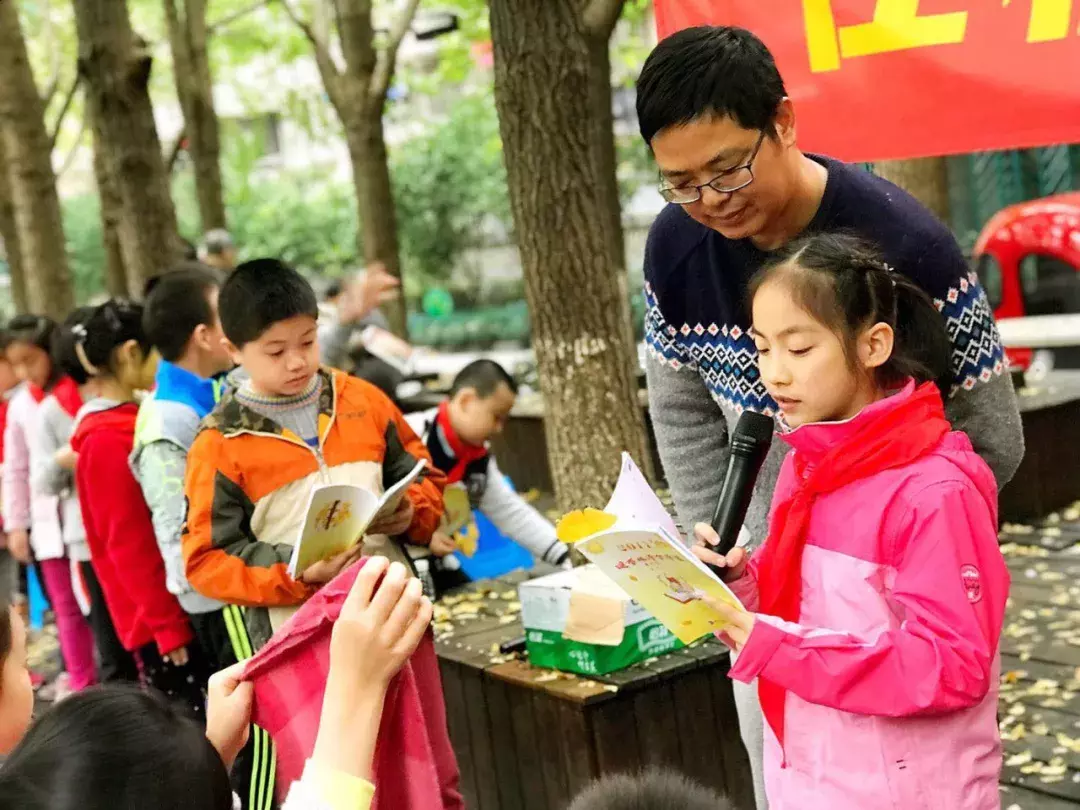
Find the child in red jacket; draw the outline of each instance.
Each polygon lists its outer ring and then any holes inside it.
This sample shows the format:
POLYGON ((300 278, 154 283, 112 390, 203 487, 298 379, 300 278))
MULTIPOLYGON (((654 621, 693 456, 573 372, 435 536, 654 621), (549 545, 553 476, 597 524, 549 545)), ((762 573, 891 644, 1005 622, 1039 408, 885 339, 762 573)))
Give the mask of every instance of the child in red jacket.
POLYGON ((83 325, 76 326, 75 354, 86 373, 98 381, 100 395, 80 409, 71 444, 77 453, 76 482, 92 562, 121 642, 137 658, 143 678, 150 686, 188 705, 196 716, 203 718, 207 675, 187 614, 167 588, 164 563, 158 547, 148 507, 129 465, 138 408, 136 392, 152 387, 158 359, 142 329, 142 307, 115 299, 100 306, 83 325))

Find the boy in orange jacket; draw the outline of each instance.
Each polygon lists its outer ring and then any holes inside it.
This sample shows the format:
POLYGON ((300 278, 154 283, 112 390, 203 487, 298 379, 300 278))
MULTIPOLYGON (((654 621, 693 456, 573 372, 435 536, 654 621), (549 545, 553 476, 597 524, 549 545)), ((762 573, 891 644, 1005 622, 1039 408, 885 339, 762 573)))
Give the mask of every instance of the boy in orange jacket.
MULTIPOLYGON (((310 285, 296 271, 277 260, 263 259, 242 264, 228 277, 219 294, 220 319, 233 360, 243 368, 247 378, 221 400, 205 421, 189 453, 185 487, 189 508, 182 543, 187 577, 192 586, 207 597, 245 607, 244 622, 252 653, 263 646, 271 635, 310 595, 362 555, 378 554, 407 564, 408 559, 395 537, 427 545, 442 516, 444 476, 433 467, 425 446, 392 403, 376 386, 319 365, 317 333, 318 302, 310 285), (395 514, 368 529, 362 543, 348 553, 314 564, 294 578, 286 570, 302 526, 311 489, 322 484, 353 484, 380 493, 404 477, 422 458, 430 464, 407 492, 395 514)), ((450 789, 443 805, 453 808, 457 770, 446 733, 441 684, 429 683, 425 704, 439 707, 433 731, 445 740, 445 754, 436 765, 450 789)))

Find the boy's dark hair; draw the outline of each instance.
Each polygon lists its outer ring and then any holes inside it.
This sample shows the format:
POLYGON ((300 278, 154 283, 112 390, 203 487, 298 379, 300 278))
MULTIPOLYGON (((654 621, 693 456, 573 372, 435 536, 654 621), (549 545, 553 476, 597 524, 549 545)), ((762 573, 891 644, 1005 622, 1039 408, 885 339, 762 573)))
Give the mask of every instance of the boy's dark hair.
POLYGON ((110 299, 96 308, 85 321, 72 327, 75 338, 74 352, 81 366, 90 377, 109 372, 115 372, 113 352, 116 348, 132 340, 137 342, 144 355, 148 355, 153 348, 143 328, 143 309, 141 305, 122 299, 110 299))
POLYGON ((79 385, 85 385, 88 381, 90 376, 80 361, 76 349, 76 345, 81 336, 81 330, 75 330, 78 325, 86 325, 95 311, 95 307, 79 307, 68 316, 59 329, 55 339, 52 356, 54 364, 65 374, 70 377, 79 385))
POLYGON ((87 689, 60 703, 41 716, 0 769, 0 810, 143 810, 232 810, 232 791, 225 765, 199 726, 167 703, 163 697, 124 686, 107 686, 87 689))
POLYGON ((237 348, 257 339, 274 324, 299 315, 306 315, 317 319, 319 313, 316 295, 307 280, 295 270, 280 260, 265 258, 241 263, 229 276, 222 286, 219 298, 219 313, 224 333, 237 348))
POLYGON ((454 396, 460 391, 467 388, 472 388, 483 398, 490 396, 496 391, 501 384, 508 386, 512 393, 516 394, 518 390, 517 384, 513 377, 500 365, 495 361, 487 359, 480 359, 470 363, 459 372, 453 381, 450 392, 450 396, 454 396))
POLYGON ((647 145, 664 128, 683 125, 704 117, 729 117, 744 129, 765 131, 774 135, 773 125, 779 104, 788 94, 772 54, 760 39, 746 29, 724 26, 702 26, 682 30, 662 40, 648 57, 637 82, 637 111, 641 134, 647 145))
POLYGON ((841 337, 850 360, 853 342, 860 331, 878 322, 887 323, 895 332, 892 356, 877 371, 879 383, 885 386, 899 384, 909 378, 922 382, 933 381, 947 398, 952 385, 951 346, 944 320, 927 294, 906 276, 888 267, 876 247, 860 237, 842 233, 823 233, 799 239, 787 246, 751 280, 749 291, 749 302, 763 285, 773 280, 782 280, 802 308, 841 337))
POLYGON ((335 299, 343 293, 343 283, 339 280, 333 280, 327 286, 324 293, 324 300, 331 300, 335 299))
POLYGON ((182 356, 196 328, 201 324, 211 325, 216 322, 216 314, 209 300, 210 291, 220 286, 221 278, 214 270, 196 262, 185 262, 159 277, 144 302, 143 325, 147 337, 166 361, 174 362, 182 356))
POLYGON ((671 771, 651 770, 638 775, 623 774, 605 777, 591 785, 574 800, 568 810, 676 810, 731 810, 731 805, 727 800, 711 790, 695 783, 678 773, 671 771))
POLYGON ((0 360, 3 354, 11 343, 13 339, 11 334, 6 327, 0 327, 0 360))

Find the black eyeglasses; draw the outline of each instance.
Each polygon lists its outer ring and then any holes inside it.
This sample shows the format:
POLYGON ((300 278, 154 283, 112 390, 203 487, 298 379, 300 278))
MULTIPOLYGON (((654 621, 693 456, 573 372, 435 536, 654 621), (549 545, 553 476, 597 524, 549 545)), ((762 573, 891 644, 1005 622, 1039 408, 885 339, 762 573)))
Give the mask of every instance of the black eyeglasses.
POLYGON ((676 187, 661 184, 659 192, 666 201, 681 205, 691 204, 701 199, 703 188, 708 187, 719 193, 730 194, 747 187, 754 181, 753 165, 765 138, 766 133, 763 129, 746 163, 724 171, 705 184, 699 185, 687 185, 676 187))

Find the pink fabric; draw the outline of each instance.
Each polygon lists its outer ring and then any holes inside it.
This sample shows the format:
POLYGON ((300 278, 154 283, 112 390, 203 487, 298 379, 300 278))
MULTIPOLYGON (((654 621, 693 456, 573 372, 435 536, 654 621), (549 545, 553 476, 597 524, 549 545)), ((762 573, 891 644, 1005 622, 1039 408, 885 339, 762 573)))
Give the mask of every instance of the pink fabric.
MULTIPOLYGON (((254 722, 271 734, 277 750, 277 783, 280 793, 301 777, 305 761, 311 756, 317 734, 329 664, 330 634, 345 599, 363 561, 339 575, 301 607, 248 663, 244 678, 253 682, 255 694, 254 722)), ((417 652, 393 681, 386 698, 375 755, 374 780, 377 787, 373 810, 456 810, 462 806, 458 795, 456 804, 440 801, 440 796, 456 795, 456 762, 453 766, 454 785, 440 785, 440 777, 449 779, 451 769, 444 759, 450 747, 444 721, 439 729, 425 710, 430 704, 444 704, 442 692, 421 694, 421 686, 434 687, 430 667, 436 665, 430 633, 420 645, 432 649, 417 652)))
POLYGON ((82 613, 73 590, 70 565, 68 559, 51 559, 39 562, 45 586, 56 620, 61 652, 72 690, 78 691, 96 683, 93 636, 89 625, 82 613))
MULTIPOLYGON (((952 432, 930 454, 905 467, 878 473, 820 497, 813 507, 802 565, 802 595, 797 623, 761 615, 731 674, 745 683, 763 675, 786 689, 784 752, 770 729, 766 730, 765 773, 770 810, 854 810, 878 806, 987 810, 1000 808, 998 785, 1002 753, 996 720, 999 664, 998 646, 1010 578, 998 546, 996 482, 963 433, 952 432)), ((846 422, 804 426, 785 436, 795 451, 784 461, 773 503, 790 497, 795 485, 793 454, 812 464, 857 425, 867 411, 846 422)), ((749 607, 756 608, 757 560, 752 560, 746 574, 733 588, 749 607)), ((871 406, 869 411, 893 407, 902 393, 871 406)))
POLYGON ((8 409, 4 440, 4 459, 0 489, 5 530, 9 532, 16 529, 31 529, 31 545, 35 557, 38 561, 63 558, 65 552, 59 513, 59 498, 49 495, 32 495, 30 485, 30 441, 29 434, 39 403, 25 384, 12 398, 8 409))

